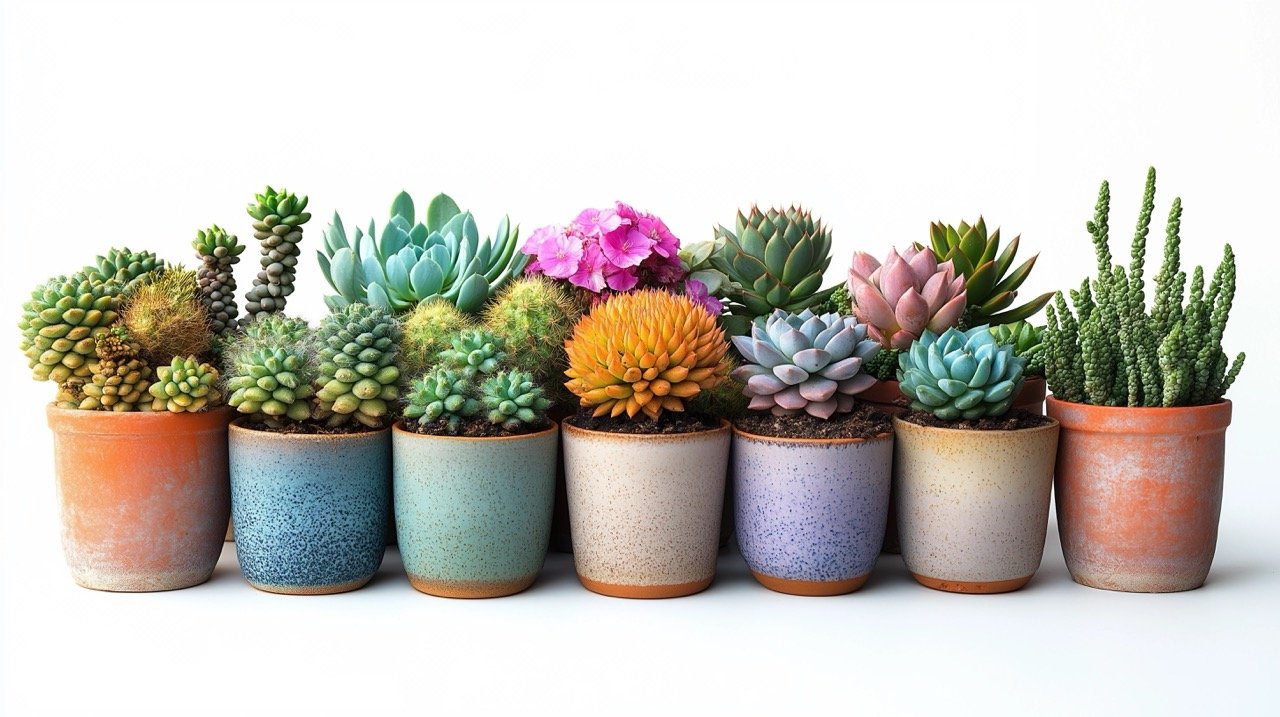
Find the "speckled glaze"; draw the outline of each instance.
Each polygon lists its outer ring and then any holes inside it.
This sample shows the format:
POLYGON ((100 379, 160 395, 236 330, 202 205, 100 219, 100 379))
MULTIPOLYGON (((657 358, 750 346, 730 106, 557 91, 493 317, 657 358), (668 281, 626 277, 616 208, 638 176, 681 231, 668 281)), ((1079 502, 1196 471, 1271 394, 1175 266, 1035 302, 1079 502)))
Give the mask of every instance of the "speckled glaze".
POLYGON ((1067 566, 1074 580, 1090 587, 1131 592, 1173 592, 1199 588, 1205 581, 1215 553, 1223 489, 1225 433, 1232 417, 1230 400, 1204 406, 1160 408, 1097 407, 1048 398, 1048 411, 1063 424, 1057 462, 1056 481, 1058 525, 1067 566))
POLYGON ((219 558, 230 504, 226 436, 232 410, 222 408, 200 413, 131 413, 62 409, 50 404, 46 416, 54 437, 55 472, 62 523, 62 542, 68 567, 75 583, 90 589, 125 592, 163 591, 190 587, 208 581, 219 558))
POLYGON ((566 421, 562 431, 571 526, 576 572, 583 585, 594 592, 616 597, 661 598, 693 594, 707 588, 714 578, 730 443, 730 425, 722 420, 718 428, 700 432, 666 435, 619 434, 581 429, 566 421))
POLYGON ((925 427, 895 417, 894 473, 902 556, 908 569, 922 585, 951 592, 988 593, 1014 591, 1027 583, 1038 568, 1043 554, 1059 424, 1009 431, 925 427))
POLYGON ((736 526, 739 548, 753 575, 765 586, 784 593, 815 596, 845 594, 864 585, 880 551, 885 528, 893 452, 892 432, 870 439, 811 439, 777 438, 752 434, 733 428, 732 472, 736 506, 736 526))
POLYGON ((230 426, 230 465, 233 520, 238 561, 248 583, 263 591, 288 594, 329 594, 357 589, 373 578, 383 558, 390 507, 390 429, 352 434, 315 435, 278 433, 244 428, 240 418, 230 426))
POLYGON ((546 556, 551 524, 559 437, 556 424, 536 433, 510 437, 476 438, 425 435, 393 428, 394 511, 401 554, 410 583, 421 592, 445 597, 484 598, 512 595, 533 584, 546 556))

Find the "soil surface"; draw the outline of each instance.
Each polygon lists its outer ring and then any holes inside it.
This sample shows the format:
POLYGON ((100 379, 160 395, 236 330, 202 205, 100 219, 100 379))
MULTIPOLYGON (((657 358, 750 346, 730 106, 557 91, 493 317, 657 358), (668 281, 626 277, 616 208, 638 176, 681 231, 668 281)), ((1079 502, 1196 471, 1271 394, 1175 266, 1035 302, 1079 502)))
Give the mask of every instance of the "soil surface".
POLYGON ((575 415, 566 419, 566 422, 576 427, 596 431, 626 434, 682 434, 710 430, 719 427, 719 420, 715 417, 707 414, 664 411, 656 421, 639 414, 634 420, 624 417, 592 417, 590 409, 584 408, 575 415))
POLYGON ((464 421, 459 424, 457 432, 450 430, 447 420, 439 420, 425 423, 415 419, 405 419, 400 422, 400 426, 407 431, 425 435, 475 438, 498 437, 512 437, 534 433, 544 430, 550 425, 546 420, 537 423, 524 425, 521 430, 511 431, 484 419, 464 421))
POLYGON ((735 425, 743 431, 760 436, 809 439, 831 439, 870 438, 892 431, 891 416, 866 404, 857 404, 851 413, 833 415, 830 419, 820 419, 805 413, 786 416, 776 416, 769 413, 751 412, 735 421, 735 425))
POLYGON ((1033 428, 1049 425, 1053 421, 1048 417, 1017 408, 999 417, 986 417, 978 419, 943 420, 925 411, 912 411, 900 417, 918 425, 930 427, 975 430, 999 430, 1006 431, 1033 428))
POLYGON ((279 427, 273 427, 259 421, 250 421, 242 424, 245 428, 272 433, 287 434, 322 435, 337 435, 366 433, 381 430, 369 427, 353 420, 346 424, 335 427, 308 422, 291 422, 285 423, 279 427))

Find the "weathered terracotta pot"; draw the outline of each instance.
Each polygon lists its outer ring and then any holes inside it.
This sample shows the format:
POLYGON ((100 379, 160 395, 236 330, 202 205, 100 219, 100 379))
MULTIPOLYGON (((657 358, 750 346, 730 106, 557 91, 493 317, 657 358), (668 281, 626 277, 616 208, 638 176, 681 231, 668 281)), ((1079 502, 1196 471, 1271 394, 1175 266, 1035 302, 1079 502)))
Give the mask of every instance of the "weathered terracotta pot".
POLYGON ((551 524, 559 435, 556 424, 536 433, 510 437, 476 438, 423 435, 396 427, 392 430, 394 507, 400 551, 410 583, 421 592, 445 597, 480 598, 507 596, 524 590, 534 582, 546 557, 551 524))
POLYGON ((615 597, 662 598, 693 594, 707 588, 714 578, 730 440, 730 425, 724 420, 716 429, 691 433, 654 435, 620 434, 583 429, 566 422, 562 431, 575 566, 580 582, 591 591, 615 597))
POLYGON ((866 582, 880 552, 888 503, 893 452, 893 435, 891 431, 871 439, 799 439, 754 435, 734 426, 732 468, 736 505, 736 526, 739 548, 754 577, 764 586, 783 593, 812 596, 840 595, 857 590, 866 582))
POLYGON ((1016 590, 1026 584, 1038 569, 1044 549, 1059 425, 1056 421, 1049 425, 1008 431, 927 427, 895 417, 894 473, 902 556, 909 571, 923 585, 948 592, 993 593, 1016 590))
POLYGON ((125 413, 63 409, 50 404, 46 415, 54 436, 55 469, 62 522, 62 542, 68 566, 76 584, 92 589, 127 592, 162 591, 189 587, 208 581, 220 556, 230 503, 228 478, 227 427, 233 412, 225 407, 199 413, 174 414, 166 412, 125 413))
POLYGON ((384 556, 390 508, 390 429, 348 434, 294 434, 255 430, 244 426, 244 418, 232 423, 229 434, 232 508, 238 562, 248 583, 266 592, 303 595, 340 593, 360 588, 374 576, 384 556))
POLYGON ((1048 413, 1063 424, 1055 481, 1058 525, 1067 566, 1074 580, 1089 587, 1132 592, 1173 592, 1198 588, 1204 583, 1214 557, 1222 497, 1226 430, 1231 420, 1231 402, 1226 400, 1211 405, 1167 408, 1098 407, 1048 398, 1048 413))

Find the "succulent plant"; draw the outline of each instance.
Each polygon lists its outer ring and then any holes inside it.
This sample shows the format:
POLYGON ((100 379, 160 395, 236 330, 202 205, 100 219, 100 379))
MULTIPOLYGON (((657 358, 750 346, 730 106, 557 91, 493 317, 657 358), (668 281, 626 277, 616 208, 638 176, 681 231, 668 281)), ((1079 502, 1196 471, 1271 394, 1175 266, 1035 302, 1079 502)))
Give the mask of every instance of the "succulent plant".
POLYGON ((1044 376, 1045 368, 1044 334, 1045 328, 1021 320, 1010 324, 993 325, 989 328, 998 343, 1012 345, 1015 355, 1027 358, 1026 375, 1044 376))
POLYGON ((876 379, 860 371, 863 363, 876 355, 881 348, 876 341, 867 339, 867 327, 853 318, 833 313, 818 315, 807 309, 797 315, 778 309, 767 317, 759 317, 753 323, 750 336, 735 336, 732 341, 746 362, 732 372, 733 377, 745 383, 744 392, 751 400, 747 407, 752 410, 768 410, 779 416, 805 413, 823 419, 853 410, 854 395, 872 385, 876 379))
POLYGON ((984 219, 980 217, 973 226, 961 221, 958 228, 938 222, 930 225, 931 248, 938 262, 951 261, 957 272, 964 276, 967 307, 965 321, 971 324, 987 323, 993 325, 1011 323, 1028 318, 1042 309, 1052 297, 1052 292, 1045 293, 1017 307, 1008 309, 1017 296, 1019 288, 1034 267, 1038 254, 1029 259, 1010 272, 1021 238, 1016 236, 1001 252, 999 227, 988 236, 984 219))
POLYGON ((456 433, 464 420, 475 416, 481 410, 481 403, 477 397, 474 384, 456 371, 441 366, 434 369, 414 381, 407 396, 403 416, 408 419, 414 419, 423 424, 441 420, 446 423, 450 431, 456 433))
POLYGON ((963 332, 953 327, 939 335, 928 329, 905 351, 899 355, 900 370, 898 376, 902 393, 911 400, 911 409, 930 412, 943 420, 968 419, 1002 415, 1008 411, 1023 383, 1026 359, 1015 355, 1012 346, 997 343, 987 324, 963 332))
POLYGON ((57 407, 65 409, 79 409, 86 398, 83 388, 88 382, 85 377, 73 376, 58 384, 54 402, 57 407))
POLYGON ((88 280, 95 283, 115 282, 121 289, 122 293, 129 293, 148 280, 152 272, 165 269, 165 263, 152 252, 146 251, 134 252, 126 248, 111 248, 105 255, 96 257, 95 263, 84 268, 83 272, 88 280))
POLYGON ((324 248, 316 254, 325 278, 338 294, 324 298, 332 310, 353 303, 366 303, 402 313, 427 300, 441 296, 466 314, 476 313, 508 280, 521 272, 530 257, 518 251, 518 227, 511 227, 508 217, 503 217, 493 238, 481 241, 476 223, 470 212, 462 212, 451 198, 441 193, 427 207, 425 224, 414 220, 414 200, 403 191, 392 202, 390 219, 379 235, 372 219, 366 233, 357 228, 353 239, 349 240, 341 218, 336 212, 324 235, 324 248))
POLYGON ((730 314, 750 319, 769 314, 775 309, 796 312, 819 305, 827 299, 834 288, 821 289, 823 274, 830 263, 831 233, 809 212, 794 206, 785 210, 773 208, 764 213, 754 205, 748 214, 738 212, 733 232, 722 226, 716 227, 716 239, 725 241, 710 259, 711 265, 743 288, 729 291, 730 314))
POLYGON ((215 224, 208 229, 199 231, 192 245, 202 263, 196 276, 202 302, 210 318, 211 329, 215 334, 222 335, 235 329, 237 323, 238 309, 235 299, 236 284, 233 272, 234 265, 240 261, 240 255, 246 247, 239 243, 237 237, 229 234, 215 224))
POLYGON ((966 305, 966 294, 963 276, 958 276, 951 261, 938 262, 932 251, 913 246, 902 253, 892 250, 883 265, 873 257, 863 252, 855 252, 848 281, 854 313, 860 322, 868 325, 868 334, 886 348, 905 349, 927 329, 939 333, 955 325, 961 317, 966 305))
POLYGON ((826 302, 814 310, 818 313, 836 313, 846 317, 853 314, 853 304, 847 281, 836 286, 826 302))
POLYGON ((718 236, 714 239, 682 245, 678 254, 686 274, 686 279, 698 281, 703 285, 709 295, 723 299, 737 294, 743 291, 743 286, 727 273, 716 267, 716 257, 724 253, 727 240, 724 236, 718 236))
POLYGON ((318 375, 308 342, 286 344, 273 347, 251 340, 237 345, 229 351, 225 366, 227 375, 226 388, 231 392, 227 402, 241 413, 251 415, 271 427, 282 427, 287 421, 298 422, 311 418, 312 410, 309 399, 313 394, 312 385, 318 375))
POLYGON ((252 287, 246 295, 246 313, 253 316, 263 312, 268 313, 283 311, 288 297, 294 290, 294 275, 299 253, 298 246, 303 234, 302 226, 312 217, 305 209, 308 203, 308 196, 298 197, 283 188, 278 191, 267 185, 264 193, 255 195, 255 202, 247 206, 247 212, 253 219, 254 236, 261 244, 261 269, 254 279, 252 287))
POLYGON ((685 401, 723 381, 730 367, 726 354, 729 346, 715 317, 690 300, 658 289, 611 295, 579 320, 565 346, 569 364, 566 386, 580 399, 581 406, 594 408, 593 415, 634 416, 641 413, 654 420, 664 411, 684 411, 685 401))
POLYGON ((312 329, 305 320, 280 314, 267 314, 261 313, 241 323, 239 327, 243 338, 240 344, 245 340, 263 345, 272 345, 283 346, 309 342, 313 337, 312 329))
POLYGON ((401 318, 403 332, 401 343, 400 361, 403 378, 420 376, 437 363, 439 352, 450 347, 452 338, 464 329, 473 328, 474 324, 470 316, 462 313, 451 303, 440 297, 419 303, 413 310, 401 318))
POLYGON ((96 358, 96 339, 105 334, 118 317, 120 289, 113 281, 95 283, 81 273, 68 276, 55 277, 36 287, 28 301, 22 305, 23 313, 18 325, 22 332, 20 348, 27 357, 34 380, 50 380, 62 384, 72 377, 86 378, 91 375, 96 358))
POLYGON ((532 375, 535 381, 545 387, 561 375, 567 364, 563 348, 565 340, 571 335, 574 323, 581 314, 581 306, 561 285, 541 275, 524 275, 510 282, 484 310, 483 319, 484 327, 503 342, 508 354, 508 364, 532 375))
POLYGON ((148 390, 153 399, 150 410, 157 411, 167 410, 172 413, 197 412, 216 404, 221 397, 219 386, 219 371, 209 364, 200 362, 195 356, 174 357, 169 365, 156 367, 156 381, 151 384, 148 390))
POLYGON ((121 412, 147 409, 152 402, 149 392, 151 370, 146 361, 139 356, 140 347, 128 338, 127 330, 117 325, 96 341, 97 364, 89 382, 84 382, 80 388, 82 399, 76 407, 87 410, 101 409, 121 412))
POLYGON ((384 425, 391 404, 399 398, 398 386, 401 376, 397 361, 401 331, 399 322, 384 309, 363 304, 352 304, 327 316, 318 327, 317 338, 320 345, 318 389, 315 394, 319 404, 318 416, 326 419, 329 426, 342 425, 353 419, 367 426, 379 428, 384 425))
POLYGON ((439 364, 455 371, 466 380, 473 380, 480 375, 492 375, 507 361, 508 355, 501 339, 485 329, 465 329, 453 337, 450 348, 442 350, 438 356, 439 364))
POLYGON ((527 426, 532 427, 545 423, 547 410, 552 402, 544 396, 542 388, 536 384, 531 374, 524 371, 516 370, 500 372, 484 380, 479 387, 480 404, 487 413, 488 421, 509 431, 515 431, 527 426))
POLYGON ((179 265, 170 267, 126 296, 121 307, 121 320, 131 339, 140 345, 143 357, 156 367, 168 364, 176 357, 205 356, 210 353, 213 337, 208 316, 202 304, 195 271, 185 269, 179 265))

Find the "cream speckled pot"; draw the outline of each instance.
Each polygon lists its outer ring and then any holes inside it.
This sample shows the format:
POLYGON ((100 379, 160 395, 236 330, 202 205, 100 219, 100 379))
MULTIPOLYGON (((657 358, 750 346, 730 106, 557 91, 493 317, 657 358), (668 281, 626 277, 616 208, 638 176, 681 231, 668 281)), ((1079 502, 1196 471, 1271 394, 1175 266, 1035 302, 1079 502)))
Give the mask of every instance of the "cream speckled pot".
POLYGON ((1009 431, 925 427, 896 417, 894 477, 902 555, 909 572, 924 586, 953 592, 990 593, 1014 591, 1027 583, 1040 565, 1045 539, 1059 428, 1057 421, 1045 426, 1009 431))
POLYGON ((566 420, 562 430, 570 519, 576 571, 583 585, 594 592, 616 597, 661 598, 693 594, 707 588, 714 578, 731 434, 729 423, 723 420, 717 429, 683 434, 622 434, 581 429, 566 420))

